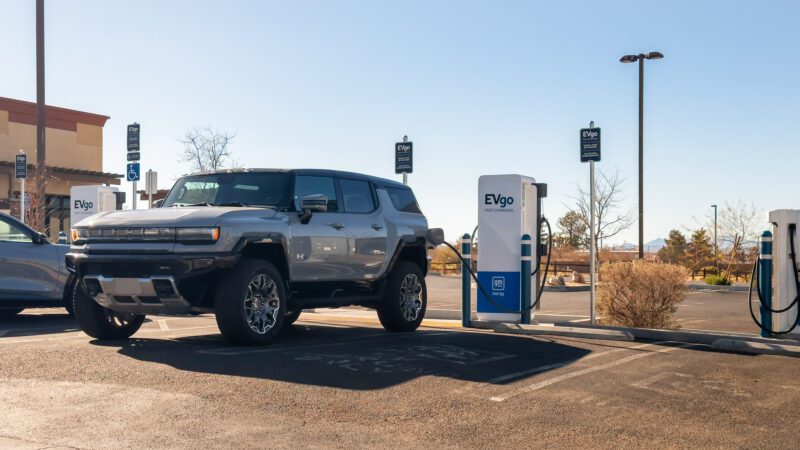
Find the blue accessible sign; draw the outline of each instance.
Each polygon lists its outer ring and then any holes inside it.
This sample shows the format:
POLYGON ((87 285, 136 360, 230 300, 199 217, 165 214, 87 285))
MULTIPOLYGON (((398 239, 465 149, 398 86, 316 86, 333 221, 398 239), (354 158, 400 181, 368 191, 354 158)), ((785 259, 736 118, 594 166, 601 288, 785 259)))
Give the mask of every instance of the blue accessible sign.
POLYGON ((127 163, 126 177, 127 181, 140 181, 140 163, 127 163))

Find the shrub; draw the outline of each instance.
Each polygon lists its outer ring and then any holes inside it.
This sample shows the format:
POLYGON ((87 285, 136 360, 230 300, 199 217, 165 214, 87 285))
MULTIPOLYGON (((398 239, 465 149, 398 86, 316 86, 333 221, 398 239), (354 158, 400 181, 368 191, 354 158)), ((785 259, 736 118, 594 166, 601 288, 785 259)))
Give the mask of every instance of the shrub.
POLYGON ((599 287, 598 310, 607 324, 619 326, 674 329, 679 327, 673 318, 677 305, 685 298, 687 270, 680 266, 642 262, 619 262, 601 266, 603 282, 599 287))
POLYGON ((709 285, 724 285, 726 286, 731 284, 730 279, 726 277, 722 276, 712 275, 710 275, 705 278, 705 282, 709 285))

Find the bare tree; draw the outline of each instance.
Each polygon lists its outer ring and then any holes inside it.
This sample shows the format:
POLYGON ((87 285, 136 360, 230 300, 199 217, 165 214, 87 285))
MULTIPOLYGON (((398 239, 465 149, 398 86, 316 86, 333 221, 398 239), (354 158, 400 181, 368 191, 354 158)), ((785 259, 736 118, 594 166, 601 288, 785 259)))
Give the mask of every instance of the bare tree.
MULTIPOLYGON (((45 225, 46 217, 52 212, 52 208, 48 203, 46 197, 40 196, 38 190, 36 189, 27 192, 28 196, 25 207, 26 224, 38 232, 47 233, 45 225)), ((46 192, 47 187, 51 181, 55 181, 58 179, 52 175, 47 164, 37 168, 33 171, 33 176, 28 178, 28 182, 30 186, 37 186, 40 182, 43 187, 42 192, 46 192)))
MULTIPOLYGON (((596 178, 595 199, 595 215, 596 231, 595 240, 596 248, 600 248, 599 243, 604 239, 613 237, 631 226, 635 219, 630 209, 623 211, 622 200, 622 184, 624 180, 619 176, 619 170, 615 169, 613 173, 607 174, 600 169, 596 178)), ((590 213, 590 188, 578 185, 578 193, 574 198, 578 210, 588 230, 590 213)), ((588 235, 586 241, 589 242, 588 235)))
POLYGON ((750 244, 755 245, 760 235, 759 230, 766 226, 763 216, 763 211, 756 208, 754 204, 747 205, 739 199, 736 204, 732 205, 725 201, 725 207, 719 212, 718 219, 719 239, 732 245, 738 240, 742 245, 746 245, 750 244))
POLYGON ((191 164, 193 171, 207 171, 236 166, 236 162, 233 159, 230 150, 230 146, 235 136, 236 135, 225 132, 224 133, 207 126, 202 128, 194 127, 186 132, 181 142, 184 144, 185 148, 180 160, 191 164))

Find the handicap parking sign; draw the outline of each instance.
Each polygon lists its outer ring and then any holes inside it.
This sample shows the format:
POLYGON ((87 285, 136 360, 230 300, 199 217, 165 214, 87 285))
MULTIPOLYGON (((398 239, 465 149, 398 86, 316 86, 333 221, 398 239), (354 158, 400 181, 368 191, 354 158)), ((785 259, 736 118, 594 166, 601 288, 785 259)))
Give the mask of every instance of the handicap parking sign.
POLYGON ((127 168, 126 175, 127 181, 139 181, 140 177, 140 163, 128 163, 127 168))

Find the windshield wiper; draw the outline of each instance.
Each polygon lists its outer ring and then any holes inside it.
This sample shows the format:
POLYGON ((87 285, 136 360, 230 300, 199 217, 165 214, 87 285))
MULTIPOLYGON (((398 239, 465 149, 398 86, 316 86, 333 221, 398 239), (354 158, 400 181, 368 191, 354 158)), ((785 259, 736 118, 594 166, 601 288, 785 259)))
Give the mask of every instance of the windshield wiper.
POLYGON ((273 209, 276 207, 269 205, 253 204, 236 201, 230 201, 232 202, 216 203, 212 203, 211 206, 224 207, 247 207, 262 208, 273 209))

